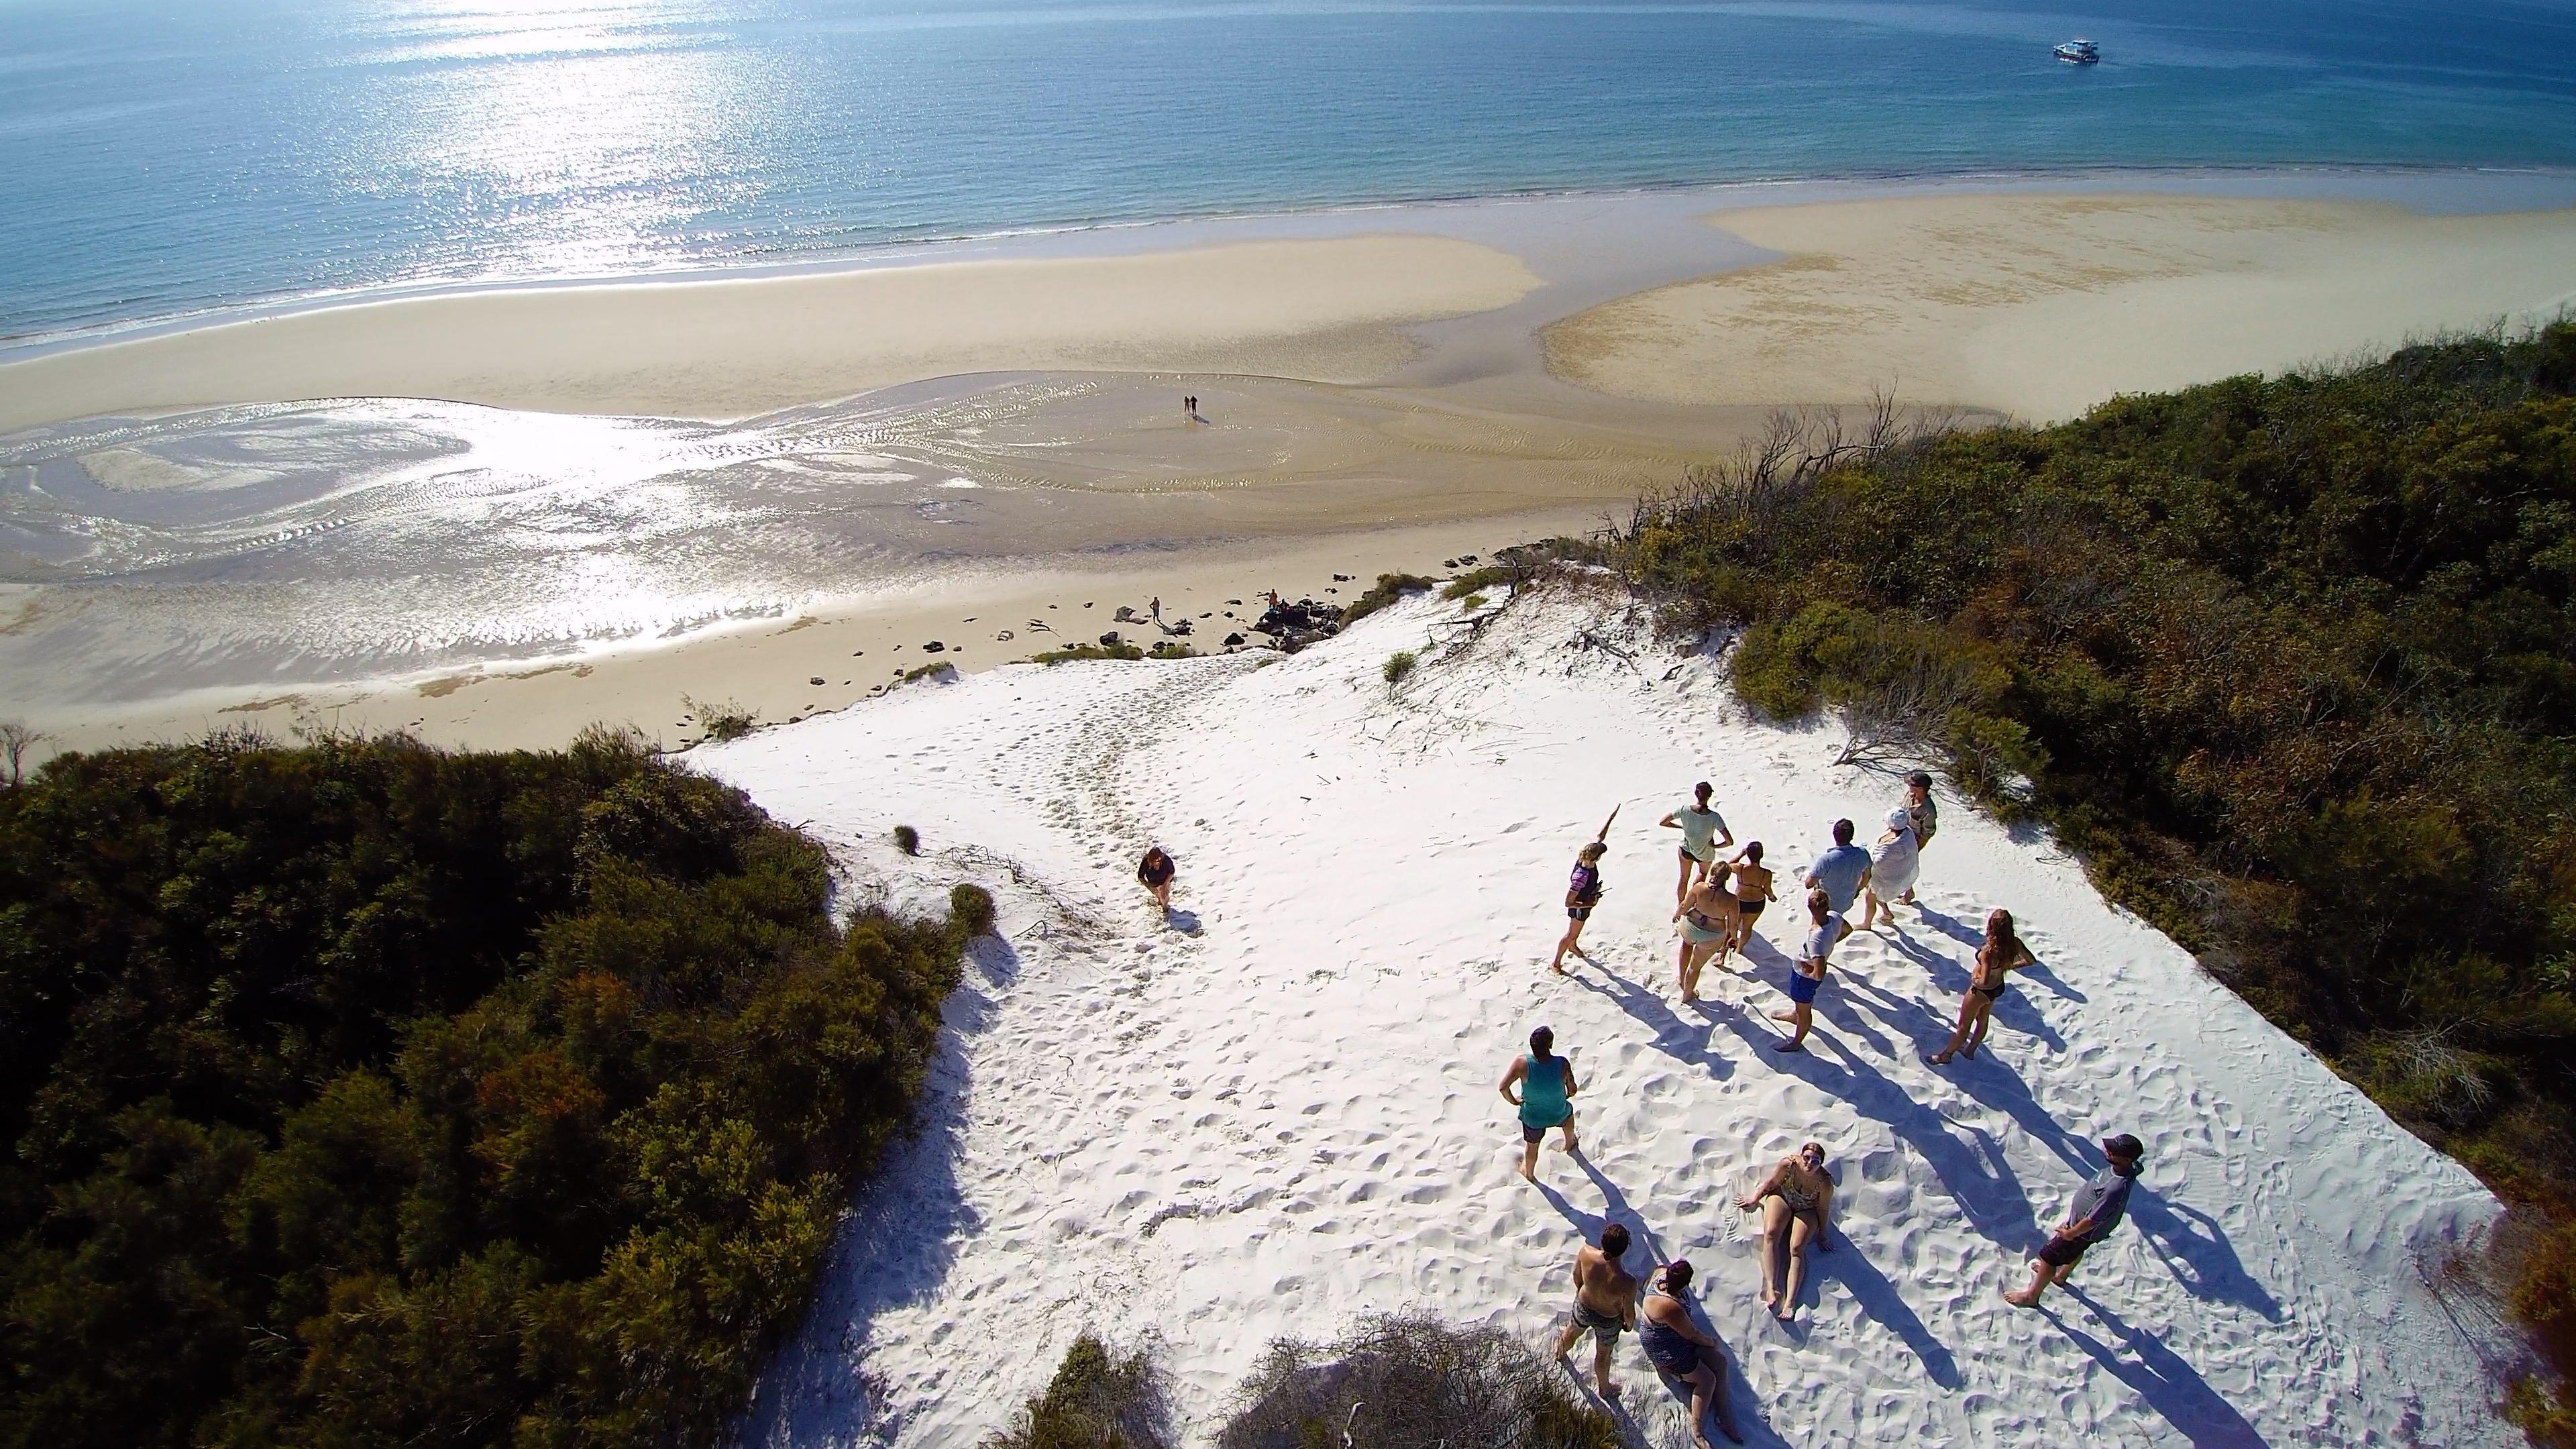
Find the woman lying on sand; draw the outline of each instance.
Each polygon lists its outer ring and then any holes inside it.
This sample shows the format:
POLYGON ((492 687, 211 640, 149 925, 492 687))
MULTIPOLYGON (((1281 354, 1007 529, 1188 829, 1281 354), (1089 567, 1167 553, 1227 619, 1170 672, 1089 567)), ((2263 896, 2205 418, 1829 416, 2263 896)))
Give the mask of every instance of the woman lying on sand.
POLYGON ((1721 1345, 1698 1330, 1682 1297, 1694 1277, 1688 1260, 1675 1260, 1658 1273, 1640 1311, 1640 1344, 1658 1371, 1687 1384, 1691 1392, 1691 1436, 1698 1449, 1710 1449, 1701 1427, 1711 1407, 1715 1408, 1720 1430, 1730 1442, 1743 1443, 1726 1390, 1727 1363, 1721 1345))
POLYGON ((1551 1127, 1562 1127, 1562 1146, 1569 1155, 1579 1150, 1569 1101, 1580 1089, 1569 1058, 1554 1055, 1552 1028, 1542 1025, 1531 1032, 1529 1054, 1516 1058, 1500 1085, 1500 1094, 1518 1109, 1524 1146, 1520 1175, 1532 1182, 1544 1132, 1551 1127), (1516 1084, 1523 1090, 1516 1096, 1513 1090, 1516 1084))
POLYGON ((1743 1211, 1759 1207, 1764 1215, 1762 1254, 1764 1306, 1784 1321, 1794 1316, 1805 1271, 1807 1249, 1811 1243, 1820 1251, 1831 1251, 1828 1233, 1835 1180, 1824 1170, 1825 1154, 1820 1144, 1809 1141, 1795 1156, 1782 1158, 1772 1174, 1736 1206, 1743 1211), (1785 1283, 1777 1265, 1782 1257, 1785 1233, 1785 1283))
POLYGON ((1940 1052, 1923 1057, 1928 1064, 1945 1065, 1958 1053, 1973 1059, 1986 1036, 1994 1003, 2009 989, 2008 971, 2036 964, 2034 955, 2017 938, 2013 917, 2005 909, 1991 911, 1986 925, 1986 938, 1977 951, 1971 985, 1960 1006, 1958 1020, 1953 1035, 1940 1052))
POLYGON ((1679 951, 1679 980, 1681 999, 1686 1003, 1698 1000, 1698 985, 1702 971, 1712 955, 1716 955, 1723 970, 1725 953, 1731 950, 1740 926, 1740 908, 1722 865, 1694 883, 1671 918, 1680 924, 1682 939, 1679 951))

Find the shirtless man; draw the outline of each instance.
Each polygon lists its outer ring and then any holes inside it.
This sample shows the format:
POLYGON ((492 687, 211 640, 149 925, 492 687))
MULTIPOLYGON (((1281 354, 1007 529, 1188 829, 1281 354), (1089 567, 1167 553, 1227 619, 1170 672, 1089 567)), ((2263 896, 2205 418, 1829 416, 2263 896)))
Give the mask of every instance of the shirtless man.
POLYGON ((1713 786, 1704 780, 1694 788, 1694 803, 1669 812, 1660 822, 1663 827, 1681 829, 1682 839, 1679 848, 1679 877, 1676 893, 1677 907, 1688 894, 1695 878, 1706 879, 1720 849, 1733 845, 1733 837, 1722 816, 1712 806, 1713 786))
POLYGON ((1591 1333, 1595 1339, 1594 1372, 1597 1389, 1604 1400, 1616 1399, 1619 1390, 1608 1375, 1615 1342, 1621 1331, 1635 1328, 1635 1307, 1638 1294, 1638 1280, 1624 1269, 1623 1258, 1631 1243, 1626 1227, 1613 1222, 1602 1229, 1600 1247, 1584 1246, 1578 1253, 1573 1270, 1575 1293, 1571 1319, 1555 1346, 1554 1358, 1566 1365, 1571 1351, 1585 1333, 1591 1333))

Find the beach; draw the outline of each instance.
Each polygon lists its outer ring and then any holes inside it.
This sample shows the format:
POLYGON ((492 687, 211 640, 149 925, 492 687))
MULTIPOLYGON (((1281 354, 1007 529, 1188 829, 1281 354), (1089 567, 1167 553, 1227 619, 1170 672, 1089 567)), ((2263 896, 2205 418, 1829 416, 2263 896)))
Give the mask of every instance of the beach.
POLYGON ((210 727, 409 729, 446 744, 548 745, 596 721, 693 739, 683 699, 738 702, 773 722, 848 705, 926 657, 974 671, 1077 636, 1043 621, 1077 607, 1186 603, 1197 648, 1217 647, 1261 590, 1342 599, 1383 571, 1443 575, 1458 556, 1605 525, 1758 429, 1772 409, 1863 406, 1877 393, 1966 426, 2065 418, 2118 393, 2312 364, 2442 331, 2545 321, 2576 296, 2576 209, 2556 178, 2281 176, 1673 190, 1237 218, 927 248, 796 274, 483 289, 335 305, 0 354, 0 472, 22 529, 0 588, 0 682, 54 749, 200 733, 210 727))

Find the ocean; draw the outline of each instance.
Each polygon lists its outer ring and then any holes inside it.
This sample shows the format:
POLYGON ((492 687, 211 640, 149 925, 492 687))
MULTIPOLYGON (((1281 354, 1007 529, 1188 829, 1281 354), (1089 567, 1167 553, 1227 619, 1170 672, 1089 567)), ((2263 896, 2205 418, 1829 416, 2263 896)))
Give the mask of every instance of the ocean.
POLYGON ((1782 178, 1891 177, 2137 167, 2338 166, 2549 168, 2576 166, 2576 5, 2552 3, 2320 3, 2316 0, 1897 4, 992 3, 907 0, 525 0, 0 0, 0 338, 28 339, 352 291, 815 261, 906 240, 1444 197, 1782 178), (2080 34, 2101 42, 2104 63, 2081 69, 2051 59, 2052 44, 2080 34))

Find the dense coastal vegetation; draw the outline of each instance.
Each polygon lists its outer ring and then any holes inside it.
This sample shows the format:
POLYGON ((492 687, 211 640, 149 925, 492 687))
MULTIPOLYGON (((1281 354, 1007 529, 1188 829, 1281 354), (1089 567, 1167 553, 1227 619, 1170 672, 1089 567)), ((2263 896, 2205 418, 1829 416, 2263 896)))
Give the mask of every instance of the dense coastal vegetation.
MULTIPOLYGON (((2100 887, 2196 951, 2207 968, 2517 1206, 2507 1294, 2517 1315, 2563 1370, 2576 1361, 2576 603, 2576 323, 2522 338, 2482 337, 2409 348, 2369 366, 2114 400, 2063 426, 1958 432, 1785 419, 1765 442, 1639 509, 1611 553, 1686 629, 1740 630, 1733 675, 1742 699, 1780 719, 1834 710, 1851 760, 1942 757, 1960 783, 2006 813, 2043 821, 2084 858, 2100 887)), ((2576 1440, 2567 1402, 2536 1377, 2516 1389, 2516 1418, 2549 1443, 2576 1440)))
POLYGON ((991 925, 990 897, 959 886, 946 922, 910 923, 871 911, 836 925, 826 855, 727 787, 664 762, 627 738, 595 732, 561 753, 449 754, 400 739, 334 740, 288 749, 244 737, 60 758, 0 795, 0 1110, 14 1151, 0 1168, 0 1441, 13 1445, 634 1445, 708 1442, 741 1404, 762 1352, 805 1306, 840 1209, 908 1116, 966 940, 991 925))

